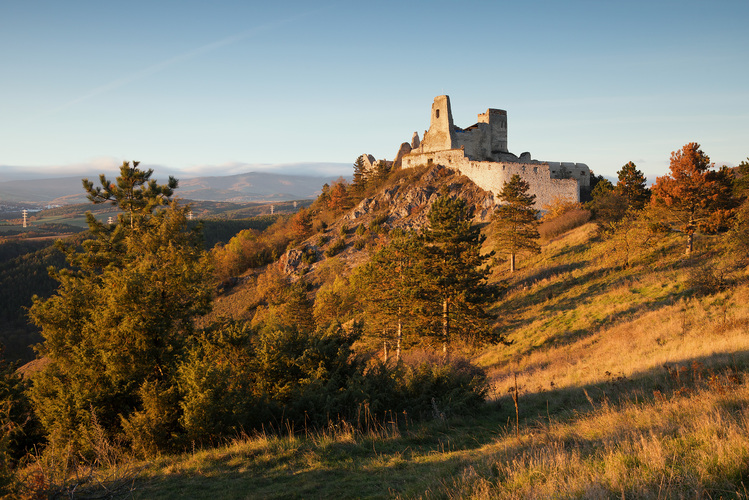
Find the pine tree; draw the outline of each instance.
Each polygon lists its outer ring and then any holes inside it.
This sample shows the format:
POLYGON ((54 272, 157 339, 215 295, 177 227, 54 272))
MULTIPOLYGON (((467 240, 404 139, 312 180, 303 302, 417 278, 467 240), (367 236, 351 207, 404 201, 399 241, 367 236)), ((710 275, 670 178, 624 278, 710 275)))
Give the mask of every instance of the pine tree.
POLYGON ((615 188, 615 192, 626 199, 628 207, 638 210, 643 208, 650 198, 651 192, 646 186, 646 179, 643 173, 637 169, 635 164, 630 161, 617 172, 618 176, 618 182, 615 188))
POLYGON ((129 216, 126 221, 132 230, 157 207, 167 205, 171 199, 174 191, 178 186, 178 181, 171 175, 167 184, 160 185, 152 178, 153 169, 143 170, 138 169, 139 162, 135 161, 131 164, 125 161, 120 168, 120 176, 116 179, 116 183, 109 181, 104 174, 99 175, 101 186, 94 187, 92 182, 87 179, 83 179, 82 183, 88 194, 87 198, 95 204, 103 203, 109 201, 113 205, 126 212, 129 216))
POLYGON ((445 355, 454 329, 466 337, 478 340, 493 339, 488 323, 490 316, 483 307, 493 296, 493 289, 486 284, 490 269, 487 263, 490 256, 481 254, 481 246, 485 238, 477 226, 472 225, 465 201, 442 195, 434 203, 428 215, 429 225, 421 234, 425 245, 422 259, 416 269, 420 274, 420 299, 426 303, 431 317, 441 317, 440 332, 445 355))
POLYGON ((538 212, 534 207, 535 195, 529 194, 530 185, 516 174, 504 186, 498 197, 504 203, 495 210, 492 221, 497 243, 497 248, 510 255, 510 272, 513 273, 516 269, 516 255, 521 252, 536 253, 540 252, 540 248, 537 242, 540 236, 537 228, 538 224, 537 218, 538 212))
POLYGON ((612 233, 627 212, 627 200, 624 196, 620 194, 611 182, 601 176, 595 186, 591 193, 592 200, 588 204, 594 215, 600 231, 605 232, 612 233))
POLYGON ((353 179, 352 186, 355 192, 359 193, 363 192, 367 184, 365 164, 364 161, 364 156, 360 155, 356 160, 353 165, 353 179))
POLYGON ((386 331, 389 327, 395 330, 396 359, 400 357, 404 342, 404 330, 413 330, 416 325, 416 312, 421 284, 417 270, 423 249, 421 241, 413 234, 405 234, 396 237, 372 255, 369 261, 358 269, 354 278, 365 310, 368 324, 364 327, 375 328, 379 331, 386 331))
POLYGON ((44 338, 40 351, 51 362, 34 380, 32 397, 42 424, 51 436, 80 449, 86 449, 88 432, 94 418, 111 434, 121 434, 126 431, 133 443, 140 440, 153 446, 166 446, 177 428, 179 416, 175 376, 186 338, 192 333, 194 316, 208 311, 211 295, 208 279, 210 270, 206 265, 199 233, 187 230, 188 209, 169 199, 177 182, 171 178, 168 185, 158 185, 150 179, 151 172, 138 171, 137 165, 131 168, 123 167, 115 185, 101 176, 103 186, 95 189, 87 180, 83 182, 94 202, 112 201, 123 211, 115 225, 104 225, 88 214, 89 229, 94 237, 79 248, 63 248, 74 270, 53 270, 52 275, 60 283, 57 292, 48 299, 35 298, 29 313, 33 323, 40 327, 44 338))

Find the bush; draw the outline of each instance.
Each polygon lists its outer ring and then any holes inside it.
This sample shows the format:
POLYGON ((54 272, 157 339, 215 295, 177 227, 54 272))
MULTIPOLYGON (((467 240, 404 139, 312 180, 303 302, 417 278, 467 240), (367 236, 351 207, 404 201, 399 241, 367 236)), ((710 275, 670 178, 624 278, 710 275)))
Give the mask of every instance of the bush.
POLYGON ((698 295, 713 295, 726 289, 728 285, 723 270, 717 269, 712 263, 705 263, 701 265, 696 265, 690 268, 688 273, 687 282, 688 286, 698 295))
POLYGON ((332 420, 345 420, 362 428, 384 418, 389 412, 398 413, 406 412, 410 418, 446 417, 467 412, 481 405, 486 397, 488 386, 485 372, 462 358, 453 358, 448 361, 438 355, 421 352, 407 356, 394 367, 377 361, 367 368, 364 358, 353 354, 351 345, 360 338, 360 328, 344 329, 335 323, 326 329, 308 333, 292 327, 265 326, 259 329, 251 329, 243 323, 229 322, 206 331, 196 338, 179 372, 183 415, 181 419, 188 441, 209 442, 241 432, 278 427, 300 429, 325 427, 332 420))
POLYGON ((8 494, 13 481, 14 470, 19 460, 37 444, 42 441, 39 423, 34 417, 31 403, 26 393, 29 383, 16 373, 16 364, 8 363, 2 358, 3 348, 0 344, 0 498, 6 498, 2 495, 8 494))
POLYGON ((389 213, 387 211, 373 217, 372 221, 371 221, 370 225, 379 226, 383 224, 387 221, 389 217, 389 213))
POLYGON ((354 248, 357 250, 361 250, 365 247, 366 243, 363 239, 357 239, 354 243, 354 248))
POLYGON ((405 356, 396 373, 398 390, 404 404, 404 408, 410 415, 423 418, 429 415, 442 418, 467 412, 480 406, 485 401, 488 390, 488 380, 485 371, 463 358, 454 356, 445 361, 444 356, 424 351, 416 351, 405 356))
POLYGON ((346 248, 346 243, 343 238, 339 238, 324 252, 326 257, 331 257, 336 255, 342 251, 346 248))

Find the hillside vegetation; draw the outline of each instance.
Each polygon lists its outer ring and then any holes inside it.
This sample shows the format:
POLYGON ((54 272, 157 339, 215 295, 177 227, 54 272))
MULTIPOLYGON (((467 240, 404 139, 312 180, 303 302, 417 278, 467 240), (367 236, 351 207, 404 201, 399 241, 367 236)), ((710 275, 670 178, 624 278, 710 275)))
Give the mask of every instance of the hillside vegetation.
MULTIPOLYGON (((589 206, 561 201, 546 209, 537 245, 506 247, 506 235, 499 235, 493 197, 450 170, 436 166, 389 172, 383 163, 365 177, 355 168, 354 183, 327 184, 313 204, 262 229, 244 229, 206 254, 187 225, 187 210, 171 200, 171 185, 144 187, 140 199, 112 182, 90 191, 103 200, 116 197, 124 211, 117 226, 88 223, 96 239, 67 255, 83 272, 58 274, 62 286, 50 300, 35 299, 30 316, 42 328, 48 365, 35 375, 29 393, 41 426, 21 435, 7 406, 8 437, 0 451, 18 453, 24 438, 47 446, 22 458, 8 483, 21 496, 60 494, 73 497, 130 495, 136 498, 394 498, 743 498, 749 478, 749 290, 746 186, 731 171, 709 171, 709 159, 692 143, 672 155, 672 173, 696 158, 689 183, 658 179, 653 202, 634 163, 624 166, 617 187, 597 179, 589 206)), ((6 374, 4 386, 21 407, 25 384, 6 374)), ((123 163, 123 177, 151 176, 123 163)), ((518 178, 515 199, 530 203, 518 178)))
POLYGON ((679 235, 668 235, 643 248, 625 269, 611 249, 612 241, 597 239, 595 226, 588 223, 544 244, 542 253, 512 278, 507 294, 494 305, 513 344, 477 351, 477 361, 491 372, 491 399, 484 410, 445 418, 436 410, 431 422, 412 422, 402 415, 391 415, 362 431, 342 421, 318 432, 289 433, 289 429, 238 437, 225 445, 161 458, 145 464, 135 485, 134 498, 224 497, 229 498, 393 498, 540 498, 559 497, 692 498, 742 498, 749 478, 749 382, 745 376, 749 361, 749 288, 745 269, 719 249, 719 236, 702 240, 693 259, 685 260, 679 252, 679 235), (704 266, 724 272, 722 290, 700 290, 704 266), (519 427, 515 430, 515 406, 510 391, 517 375, 519 427))

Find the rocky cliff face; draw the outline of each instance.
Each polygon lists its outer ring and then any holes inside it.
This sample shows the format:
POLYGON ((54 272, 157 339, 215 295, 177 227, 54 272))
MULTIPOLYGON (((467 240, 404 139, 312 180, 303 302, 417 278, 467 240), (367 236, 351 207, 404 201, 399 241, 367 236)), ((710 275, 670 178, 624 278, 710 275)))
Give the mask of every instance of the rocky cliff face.
POLYGON ((369 251, 388 241, 388 233, 397 228, 404 230, 418 230, 428 223, 427 216, 435 200, 445 191, 451 196, 465 199, 476 223, 488 223, 495 206, 494 195, 478 187, 466 177, 448 168, 437 166, 430 166, 399 172, 374 196, 366 197, 323 232, 316 234, 282 256, 281 263, 286 273, 294 279, 316 272, 327 259, 335 256, 346 263, 347 267, 352 268, 367 259, 369 251))

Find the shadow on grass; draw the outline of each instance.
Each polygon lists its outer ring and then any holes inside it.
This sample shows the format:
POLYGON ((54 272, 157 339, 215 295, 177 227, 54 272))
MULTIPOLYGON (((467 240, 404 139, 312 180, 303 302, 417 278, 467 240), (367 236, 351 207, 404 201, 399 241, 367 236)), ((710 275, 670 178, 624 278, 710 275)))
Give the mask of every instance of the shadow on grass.
MULTIPOLYGON (((134 498, 391 498, 395 496, 413 497, 438 492, 458 478, 467 467, 475 465, 487 456, 486 446, 512 436, 515 412, 511 397, 506 394, 469 417, 412 424, 402 427, 399 434, 384 437, 358 436, 351 440, 297 439, 282 453, 267 451, 266 456, 243 452, 241 446, 197 459, 183 458, 178 471, 159 473, 138 485, 134 498)), ((522 387, 519 400, 521 433, 542 431, 552 417, 555 422, 573 422, 597 411, 605 404, 610 408, 633 403, 651 403, 659 398, 673 398, 706 387, 721 387, 727 391, 743 380, 743 374, 749 367, 749 350, 695 358, 678 366, 660 367, 626 376, 622 374, 609 374, 606 381, 579 387, 543 390, 522 387)), ((508 456, 521 452, 526 444, 520 441, 504 445, 502 454, 508 456)), ((592 450, 604 447, 606 436, 589 441, 585 446, 592 450)))
MULTIPOLYGON (((635 285, 642 276, 641 270, 624 268, 615 265, 593 268, 576 276, 571 272, 587 268, 587 261, 546 268, 518 282, 518 288, 537 287, 527 294, 521 292, 503 302, 493 311, 503 316, 504 321, 499 333, 506 335, 518 330, 528 323, 529 311, 533 310, 537 318, 542 318, 554 332, 541 342, 528 347, 524 354, 549 347, 569 344, 596 333, 599 328, 671 305, 684 298, 714 293, 738 284, 739 280, 728 278, 721 282, 721 287, 706 293, 692 286, 669 290, 665 295, 649 297, 636 289, 635 285), (579 310, 583 307, 605 299, 607 291, 620 289, 629 285, 631 293, 640 296, 639 300, 631 301, 631 306, 597 317, 588 317, 588 325, 582 328, 573 328, 575 318, 563 315, 579 310), (554 325, 555 320, 563 323, 554 325)), ((695 258, 667 262, 659 272, 678 271, 693 275, 705 266, 704 260, 695 258)), ((622 297, 618 302, 627 303, 626 299, 622 297)))
MULTIPOLYGON (((741 383, 742 374, 749 371, 749 350, 730 353, 717 353, 707 356, 696 357, 685 361, 631 374, 605 372, 601 374, 606 380, 598 383, 561 389, 524 387, 520 389, 520 404, 526 423, 548 421, 548 415, 572 418, 605 404, 614 405, 652 401, 658 398, 668 398, 678 393, 685 394, 699 388, 710 387, 716 390, 729 390, 732 383, 741 383)), ((514 413, 514 406, 510 394, 499 398, 496 404, 509 411, 510 406, 514 413)))

